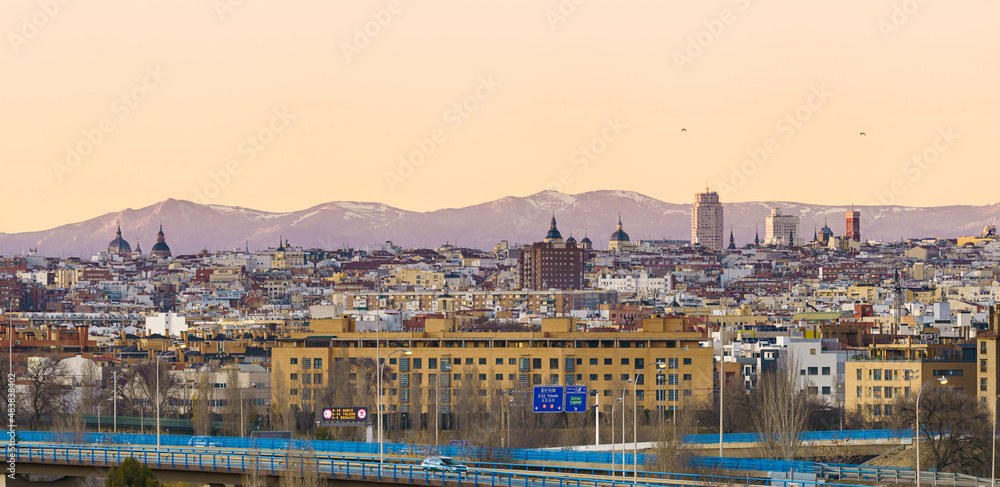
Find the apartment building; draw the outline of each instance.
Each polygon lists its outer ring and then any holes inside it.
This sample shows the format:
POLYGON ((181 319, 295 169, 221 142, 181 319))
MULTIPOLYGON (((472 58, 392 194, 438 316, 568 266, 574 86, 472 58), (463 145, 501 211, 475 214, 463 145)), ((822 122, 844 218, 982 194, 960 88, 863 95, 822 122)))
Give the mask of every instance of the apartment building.
MULTIPOLYGON (((529 391, 534 385, 587 385, 588 389, 600 391, 602 406, 612 404, 609 399, 622 396, 627 379, 636 379, 635 398, 643 409, 664 410, 707 402, 713 393, 714 381, 713 349, 697 346, 703 338, 700 332, 684 331, 684 318, 659 316, 642 320, 641 330, 633 333, 607 332, 578 332, 573 318, 543 319, 540 332, 513 332, 493 333, 456 331, 456 319, 427 319, 424 332, 384 332, 379 335, 380 355, 383 359, 393 352, 408 348, 410 355, 395 353, 386 364, 392 375, 384 387, 386 412, 416 413, 409 405, 419 403, 422 413, 433 407, 433 394, 439 389, 443 412, 447 411, 454 393, 470 380, 477 390, 495 389, 529 391), (654 362, 668 364, 659 377, 654 362)), ((275 395, 288 394, 293 405, 304 411, 314 411, 326 406, 315 402, 318 392, 328 383, 333 364, 338 360, 376 359, 376 334, 357 332, 355 320, 348 318, 326 320, 312 320, 310 333, 293 333, 291 338, 280 339, 272 351, 272 373, 286 374, 286 389, 272 391, 275 395)), ((631 396, 634 387, 630 385, 624 395, 631 396)), ((355 375, 352 381, 363 380, 355 375)))
POLYGON ((922 385, 928 381, 947 376, 948 384, 931 387, 946 388, 956 394, 978 395, 978 391, 975 347, 967 345, 905 344, 881 344, 870 347, 850 350, 845 369, 845 406, 847 410, 861 411, 875 420, 893 415, 893 404, 897 398, 914 398, 922 385))

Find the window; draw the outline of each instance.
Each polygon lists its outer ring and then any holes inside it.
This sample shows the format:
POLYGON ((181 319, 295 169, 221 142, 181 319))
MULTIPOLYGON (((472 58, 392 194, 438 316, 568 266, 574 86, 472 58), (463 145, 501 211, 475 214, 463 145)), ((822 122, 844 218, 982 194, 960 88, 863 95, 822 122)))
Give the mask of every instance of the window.
POLYGON ((612 374, 604 374, 604 379, 602 380, 608 381, 612 381, 612 374))
POLYGON ((440 360, 440 370, 443 371, 450 371, 452 367, 451 362, 451 358, 449 357, 442 357, 440 360))
POLYGON ((429 358, 428 361, 428 368, 431 369, 437 369, 437 359, 435 358, 429 358))
POLYGON ((873 380, 877 381, 882 380, 882 370, 880 369, 875 369, 873 370, 874 376, 873 380))
POLYGON ((422 369, 422 358, 413 358, 412 363, 413 361, 413 368, 416 369, 422 369))
POLYGON ((656 394, 655 395, 656 401, 661 401, 665 400, 666 395, 664 390, 656 390, 656 394))
POLYGON ((807 390, 810 395, 818 395, 818 388, 815 386, 809 386, 807 390))
POLYGON ((290 395, 298 395, 298 389, 290 389, 290 395))
POLYGON ((692 374, 683 374, 683 380, 686 381, 691 381, 692 379, 692 374))
POLYGON ((893 406, 889 404, 887 404, 883 406, 884 414, 887 416, 892 416, 893 406))
POLYGON ((668 361, 668 368, 670 369, 674 369, 678 368, 678 363, 676 358, 670 358, 668 361))
POLYGON ((645 367, 644 360, 643 358, 636 358, 634 361, 634 367, 636 370, 640 370, 645 367))
POLYGON ((611 358, 605 358, 604 361, 604 365, 613 365, 613 359, 611 358))
POLYGON ((988 379, 986 378, 981 378, 980 381, 980 390, 983 391, 987 391, 988 389, 988 379))
POLYGON ((980 373, 984 373, 988 372, 988 363, 987 359, 981 359, 980 362, 980 373))
POLYGON ((496 358, 495 361, 495 365, 503 365, 503 358, 496 358))
POLYGON ((674 389, 670 389, 668 392, 668 401, 677 401, 677 391, 674 389))
POLYGON ((629 378, 629 374, 621 374, 621 380, 623 381, 627 381, 629 378))
POLYGON ((627 358, 622 358, 621 361, 621 365, 629 365, 629 359, 627 358))
POLYGON ((318 374, 314 374, 314 384, 322 384, 322 382, 323 374, 316 373, 318 374))
POLYGON ((818 367, 808 367, 808 375, 813 376, 818 375, 818 367))
POLYGON ((293 365, 297 365, 298 363, 298 359, 296 358, 291 358, 290 360, 290 364, 293 365))
POLYGON ((541 374, 532 374, 532 384, 535 385, 541 385, 542 381, 541 376, 541 374))
POLYGON ((816 353, 816 349, 810 349, 810 355, 815 355, 816 353))
POLYGON ((884 394, 886 399, 892 399, 893 397, 893 388, 889 387, 885 387, 884 390, 884 394))
POLYGON ((800 369, 800 374, 801 376, 805 376, 806 374, 806 369, 800 369))
POLYGON ((677 385, 678 383, 678 374, 669 374, 668 377, 668 385, 677 385))
POLYGON ((454 358, 454 364, 457 365, 461 365, 461 358, 456 358, 458 357, 454 358))
POLYGON ((829 386, 823 386, 822 389, 822 395, 830 395, 831 390, 829 386))
POLYGON ((487 374, 479 374, 478 377, 480 381, 486 381, 487 379, 487 374))
POLYGON ((877 386, 873 387, 873 397, 876 398, 881 398, 882 396, 882 387, 880 386, 877 386))
POLYGON ((399 368, 400 372, 409 372, 410 368, 410 361, 409 357, 400 357, 399 362, 399 368))
POLYGON ((890 369, 885 369, 884 374, 884 380, 889 381, 893 380, 892 379, 892 370, 890 369))
POLYGON ((503 379, 503 374, 501 373, 497 373, 499 374, 495 374, 495 380, 500 381, 504 380, 503 379))
POLYGON ((831 374, 831 370, 830 367, 822 367, 821 372, 822 375, 824 376, 828 376, 831 374))
POLYGON ((857 398, 862 398, 863 396, 863 387, 861 386, 857 386, 857 398))
POLYGON ((393 365, 397 364, 397 360, 394 356, 393 358, 390 358, 388 363, 391 365, 393 365))
POLYGON ((683 390, 683 396, 687 397, 691 397, 692 396, 692 392, 690 389, 687 389, 683 390))
POLYGON ((319 369, 317 368, 322 368, 322 358, 314 358, 313 361, 313 367, 319 369))
POLYGON ((565 360, 565 371, 568 372, 574 372, 575 370, 575 361, 573 357, 567 357, 565 360))
POLYGON ((290 380, 295 381, 299 380, 298 379, 298 374, 296 373, 291 373, 290 376, 290 380))
POLYGON ((861 368, 859 368, 856 370, 857 380, 862 380, 862 373, 863 373, 861 368))
POLYGON ((537 370, 542 368, 542 359, 540 358, 536 358, 532 359, 532 368, 533 370, 537 370))
POLYGON ((399 385, 404 388, 409 386, 409 373, 401 373, 399 376, 399 385))
POLYGON ((550 374, 549 379, 549 383, 556 385, 559 384, 559 374, 550 374))
POLYGON ((478 364, 481 365, 486 365, 487 361, 487 359, 485 358, 479 358, 478 360, 478 364))
POLYGON ((987 342, 984 340, 980 342, 980 353, 982 354, 986 354, 987 352, 987 342))
POLYGON ((408 403, 409 401, 409 389, 402 389, 400 392, 400 402, 404 403, 408 403))
POLYGON ((303 384, 311 384, 312 382, 312 374, 310 373, 303 373, 302 376, 302 380, 303 384))
POLYGON ((947 376, 962 377, 964 372, 962 369, 944 369, 940 370, 934 370, 932 374, 936 377, 947 376))
POLYGON ((598 359, 596 358, 593 358, 589 359, 589 365, 598 365, 598 359))
POLYGON ((516 365, 517 363, 515 358, 509 358, 508 361, 508 365, 516 365))
POLYGON ((588 380, 592 382, 594 382, 598 380, 598 374, 589 374, 589 376, 588 380))
POLYGON ((691 365, 692 363, 692 359, 690 358, 684 358, 683 361, 683 365, 691 365))
POLYGON ((312 365, 311 359, 307 358, 304 358, 302 364, 302 368, 305 369, 311 369, 311 365, 312 365))
POLYGON ((521 357, 518 362, 519 370, 521 372, 526 372, 530 370, 530 358, 528 357, 521 357))
POLYGON ((565 385, 574 385, 575 383, 575 374, 565 374, 565 385))
POLYGON ((637 390, 636 393, 636 398, 639 402, 640 401, 644 400, 644 390, 637 390))
POLYGON ((558 359, 556 358, 551 358, 549 361, 549 368, 551 369, 555 369, 557 370, 559 366, 558 363, 558 359))
POLYGON ((635 381, 636 385, 644 385, 644 374, 639 374, 635 377, 635 381))

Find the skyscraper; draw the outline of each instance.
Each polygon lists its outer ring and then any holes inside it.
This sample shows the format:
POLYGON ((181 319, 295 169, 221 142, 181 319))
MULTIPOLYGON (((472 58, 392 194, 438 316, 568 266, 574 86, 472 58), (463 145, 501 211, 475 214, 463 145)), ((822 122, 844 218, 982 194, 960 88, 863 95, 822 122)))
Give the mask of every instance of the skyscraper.
POLYGON ((772 207, 772 212, 766 219, 766 231, 765 244, 770 245, 800 245, 798 228, 800 220, 798 216, 790 215, 784 215, 780 208, 772 207))
POLYGON ((720 249, 724 247, 724 232, 723 209, 717 192, 711 192, 706 186, 706 192, 697 194, 692 209, 692 230, 691 243, 714 249, 720 249))
POLYGON ((860 217, 860 211, 855 210, 852 204, 851 210, 846 212, 846 237, 857 242, 861 242, 860 231, 861 220, 860 217))

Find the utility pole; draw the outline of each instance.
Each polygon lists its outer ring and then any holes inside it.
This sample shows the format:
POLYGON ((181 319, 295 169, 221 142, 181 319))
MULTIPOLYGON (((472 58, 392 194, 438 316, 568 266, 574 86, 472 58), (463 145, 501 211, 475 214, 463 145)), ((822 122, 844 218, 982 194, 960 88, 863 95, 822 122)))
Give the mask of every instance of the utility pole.
POLYGON ((117 431, 117 406, 118 388, 119 386, 117 380, 117 371, 113 371, 113 431, 116 435, 117 431))

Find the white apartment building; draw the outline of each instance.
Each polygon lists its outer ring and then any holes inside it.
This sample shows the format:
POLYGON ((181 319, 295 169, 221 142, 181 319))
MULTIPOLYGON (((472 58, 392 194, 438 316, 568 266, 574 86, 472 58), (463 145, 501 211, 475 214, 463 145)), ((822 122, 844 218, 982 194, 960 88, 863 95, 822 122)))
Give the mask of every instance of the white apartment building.
POLYGON ((723 208, 717 192, 710 192, 706 187, 706 192, 696 194, 695 202, 692 208, 692 228, 691 243, 714 249, 721 249, 727 244, 723 238, 724 222, 723 208))

